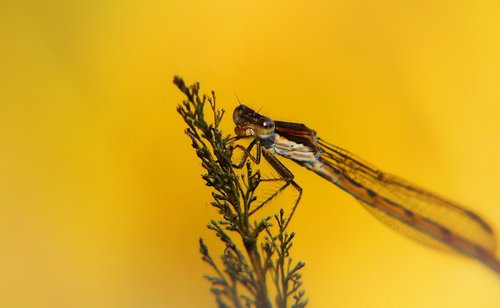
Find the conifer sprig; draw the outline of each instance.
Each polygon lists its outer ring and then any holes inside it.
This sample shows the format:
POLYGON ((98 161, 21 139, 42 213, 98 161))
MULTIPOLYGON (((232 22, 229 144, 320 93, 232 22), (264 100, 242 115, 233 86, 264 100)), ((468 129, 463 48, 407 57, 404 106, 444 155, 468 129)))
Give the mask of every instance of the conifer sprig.
POLYGON ((225 111, 216 108, 216 97, 213 90, 210 96, 199 94, 200 88, 199 82, 187 87, 182 77, 174 76, 174 83, 187 98, 176 108, 188 126, 184 133, 188 135, 206 173, 202 175, 206 185, 213 188, 211 205, 218 210, 219 219, 211 221, 208 227, 226 245, 221 258, 222 263, 218 265, 201 238, 199 242, 202 258, 213 270, 216 274, 204 276, 211 282, 211 290, 219 307, 272 307, 269 293, 276 293, 275 307, 305 307, 307 301, 304 296, 300 271, 304 266, 303 262, 293 263, 290 252, 295 234, 286 232, 287 221, 282 210, 273 217, 268 216, 257 220, 250 216, 249 211, 253 203, 257 201, 256 191, 261 179, 259 171, 253 171, 252 166, 248 161, 243 171, 234 169, 231 158, 233 140, 230 135, 224 136, 219 127, 225 111), (213 117, 210 123, 205 119, 205 106, 208 101, 213 117), (238 234, 243 244, 240 248, 233 240, 234 234, 238 234), (271 229, 273 218, 278 227, 276 235, 271 229), (267 278, 272 278, 273 292, 269 288, 267 278))

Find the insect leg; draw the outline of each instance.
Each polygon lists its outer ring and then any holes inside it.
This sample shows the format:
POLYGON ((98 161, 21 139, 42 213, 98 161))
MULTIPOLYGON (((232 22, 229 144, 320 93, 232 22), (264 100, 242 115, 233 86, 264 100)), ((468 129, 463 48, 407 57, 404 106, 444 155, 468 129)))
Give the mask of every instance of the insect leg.
POLYGON ((285 183, 275 192, 258 206, 250 212, 250 215, 257 211, 265 205, 276 197, 289 186, 291 186, 298 192, 298 196, 294 203, 292 210, 286 222, 285 229, 288 224, 297 207, 302 195, 302 188, 294 181, 294 177, 293 173, 280 162, 277 158, 265 151, 264 150, 262 154, 265 159, 271 166, 279 175, 279 178, 267 179, 261 179, 261 181, 271 182, 272 181, 284 181, 285 183))

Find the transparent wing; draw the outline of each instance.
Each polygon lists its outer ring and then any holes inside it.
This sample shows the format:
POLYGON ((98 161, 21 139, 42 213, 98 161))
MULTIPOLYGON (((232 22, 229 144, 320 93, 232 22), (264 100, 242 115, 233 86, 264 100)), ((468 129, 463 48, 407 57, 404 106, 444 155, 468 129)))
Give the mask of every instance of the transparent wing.
POLYGON ((376 218, 390 228, 399 233, 419 243, 426 245, 435 249, 450 253, 457 253, 452 248, 441 241, 436 239, 405 223, 393 217, 381 210, 375 207, 371 206, 365 202, 358 199, 358 200, 365 209, 376 218))
MULTIPOLYGON (((452 233, 461 237, 490 253, 494 254, 496 247, 496 240, 492 229, 484 220, 474 213, 451 201, 416 186, 400 178, 383 172, 345 150, 319 139, 317 143, 322 149, 321 158, 339 171, 346 177, 368 189, 380 196, 423 218, 433 222, 452 233)), ((446 245, 407 223, 399 221, 374 207, 359 200, 366 209, 376 217, 387 225, 409 237, 417 241, 442 250, 450 251, 446 245)))

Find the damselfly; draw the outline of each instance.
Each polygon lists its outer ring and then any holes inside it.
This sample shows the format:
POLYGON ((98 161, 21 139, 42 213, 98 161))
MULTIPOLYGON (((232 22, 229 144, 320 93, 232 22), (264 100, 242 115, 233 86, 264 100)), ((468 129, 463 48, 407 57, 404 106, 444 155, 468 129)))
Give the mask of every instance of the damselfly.
POLYGON ((233 117, 237 139, 248 138, 253 139, 247 148, 235 144, 235 148, 243 149, 244 155, 238 167, 242 167, 248 157, 258 164, 262 156, 279 175, 280 179, 269 179, 283 181, 284 185, 251 212, 255 212, 289 186, 294 187, 299 193, 291 211, 290 217, 295 210, 302 195, 302 189, 294 180, 293 174, 276 158, 276 154, 289 159, 319 175, 353 196, 373 215, 389 226, 409 237, 429 246, 443 250, 456 252, 479 260, 500 274, 500 261, 495 258, 496 241, 493 230, 481 217, 449 200, 414 185, 398 177, 386 173, 343 149, 329 143, 316 136, 316 132, 301 124, 277 121, 259 114, 247 106, 239 104, 234 111, 233 117), (253 147, 256 147, 256 155, 251 155, 253 147))

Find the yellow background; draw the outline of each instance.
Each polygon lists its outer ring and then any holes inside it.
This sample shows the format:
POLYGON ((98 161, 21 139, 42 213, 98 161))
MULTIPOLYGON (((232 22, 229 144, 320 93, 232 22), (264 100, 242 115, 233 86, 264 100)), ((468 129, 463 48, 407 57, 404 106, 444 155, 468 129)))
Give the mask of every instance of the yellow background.
MULTIPOLYGON (((205 237, 215 257, 221 247, 204 226, 215 214, 209 205, 210 193, 200 178, 201 168, 184 133, 184 124, 174 109, 183 97, 172 84, 173 74, 180 74, 190 83, 200 79, 204 91, 216 90, 219 106, 231 113, 236 104, 235 91, 243 102, 276 119, 306 123, 325 139, 360 155, 378 166, 461 202, 484 216, 496 230, 500 230, 500 5, 494 1, 175 1, 16 1, 0 4, 0 307, 214 307, 214 300, 202 275, 210 272, 198 254, 198 237, 205 237)), ((311 307, 500 307, 500 281, 496 275, 477 262, 436 252, 407 240, 376 221, 349 196, 317 176, 288 163, 305 192, 291 228, 297 232, 293 256, 306 262, 304 280, 311 307)), ((233 130, 229 115, 223 125, 228 133, 233 130)))

